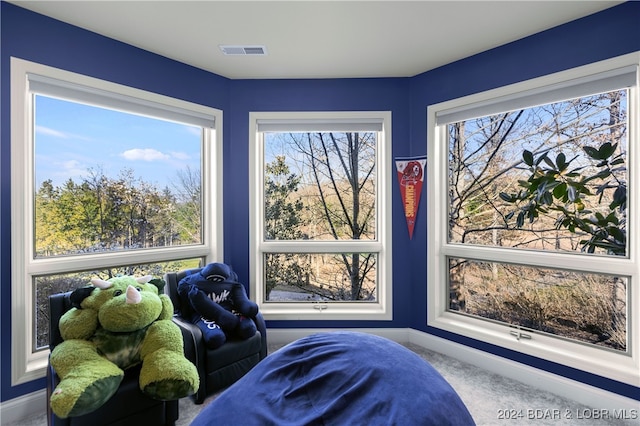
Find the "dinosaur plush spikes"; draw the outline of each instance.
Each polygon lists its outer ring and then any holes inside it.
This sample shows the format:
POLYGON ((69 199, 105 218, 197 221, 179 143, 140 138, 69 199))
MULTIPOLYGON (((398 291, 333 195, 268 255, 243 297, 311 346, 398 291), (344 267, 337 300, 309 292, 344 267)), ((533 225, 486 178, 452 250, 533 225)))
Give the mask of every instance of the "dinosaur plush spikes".
MULTIPOLYGON (((111 282, 95 278, 91 280, 91 282, 94 287, 105 289, 110 288, 114 284, 111 282)), ((140 284, 145 284, 151 281, 152 277, 151 275, 146 275, 146 276, 135 278, 135 281, 140 284)))
POLYGON ((52 410, 60 418, 79 416, 93 411, 100 407, 118 390, 126 369, 141 364, 139 385, 142 392, 153 398, 163 400, 178 399, 192 394, 200 386, 196 367, 183 355, 183 342, 180 330, 172 321, 173 307, 168 296, 160 292, 164 285, 163 280, 152 280, 151 276, 139 277, 116 277, 107 281, 96 279, 91 281, 93 285, 77 289, 69 296, 74 307, 65 313, 60 320, 60 332, 64 341, 53 349, 51 356, 51 364, 61 380, 49 399, 52 410))

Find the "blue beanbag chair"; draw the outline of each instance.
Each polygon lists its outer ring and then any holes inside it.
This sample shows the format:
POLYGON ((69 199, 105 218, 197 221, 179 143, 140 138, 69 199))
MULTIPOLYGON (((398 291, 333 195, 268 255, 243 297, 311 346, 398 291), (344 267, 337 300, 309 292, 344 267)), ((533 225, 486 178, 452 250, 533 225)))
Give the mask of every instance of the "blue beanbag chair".
POLYGON ((361 425, 366 426, 385 425, 475 425, 472 417, 455 391, 433 367, 417 355, 401 345, 387 339, 363 333, 339 331, 312 335, 298 340, 270 355, 203 409, 190 426, 217 425, 343 425, 361 425))

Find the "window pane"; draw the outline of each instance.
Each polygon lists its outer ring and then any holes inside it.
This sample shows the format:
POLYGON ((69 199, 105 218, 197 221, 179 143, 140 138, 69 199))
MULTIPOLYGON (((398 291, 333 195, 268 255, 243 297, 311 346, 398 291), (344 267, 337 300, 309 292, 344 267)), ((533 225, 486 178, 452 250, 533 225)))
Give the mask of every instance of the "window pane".
POLYGON ((35 258, 85 253, 195 244, 202 243, 201 210, 201 171, 203 128, 120 112, 35 94, 35 224, 35 258))
POLYGON ((40 276, 34 277, 35 310, 36 314, 35 323, 36 329, 34 335, 36 340, 34 344, 34 350, 48 349, 49 341, 49 310, 48 297, 53 294, 67 292, 90 284, 91 278, 100 278, 106 280, 117 275, 129 275, 138 276, 151 275, 155 278, 163 278, 164 273, 199 267, 203 264, 201 259, 196 258, 167 262, 126 266, 94 271, 75 272, 63 274, 40 276))
POLYGON ((526 328, 619 351, 627 351, 627 298, 628 278, 618 276, 576 272, 456 258, 449 258, 449 310, 526 328))
POLYGON ((264 257, 265 265, 266 301, 277 302, 352 301, 367 302, 375 302, 377 298, 377 281, 376 262, 377 256, 373 253, 310 254, 266 253, 264 257))
POLYGON ((608 255, 626 255, 627 215, 627 95, 626 89, 455 123, 447 126, 449 138, 449 241, 455 243, 531 249, 549 251, 584 252, 608 255))
POLYGON ((264 133, 265 153, 264 163, 265 240, 372 240, 376 238, 376 166, 377 132, 328 133, 264 133))

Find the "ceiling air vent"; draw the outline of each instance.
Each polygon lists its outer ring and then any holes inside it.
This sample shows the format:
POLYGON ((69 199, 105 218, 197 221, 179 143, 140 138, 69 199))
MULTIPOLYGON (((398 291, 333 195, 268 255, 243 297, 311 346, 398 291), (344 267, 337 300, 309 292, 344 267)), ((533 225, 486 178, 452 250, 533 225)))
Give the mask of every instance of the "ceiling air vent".
POLYGON ((219 47, 225 55, 255 55, 259 56, 268 54, 265 46, 253 45, 249 46, 235 45, 220 45, 219 47))

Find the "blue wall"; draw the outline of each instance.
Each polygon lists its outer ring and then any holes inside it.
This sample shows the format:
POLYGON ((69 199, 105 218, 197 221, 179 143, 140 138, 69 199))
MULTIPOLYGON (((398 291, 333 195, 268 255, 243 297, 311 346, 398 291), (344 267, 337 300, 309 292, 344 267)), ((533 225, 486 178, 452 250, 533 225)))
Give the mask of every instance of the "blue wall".
MULTIPOLYGON (((640 2, 628 2, 601 12, 464 59, 413 77, 410 84, 411 150, 418 152, 426 147, 426 110, 429 105, 564 70, 640 50, 640 2)), ((480 342, 436 329, 427 327, 426 303, 412 303, 410 327, 561 375, 640 400, 640 389, 604 378, 480 342)), ((427 277, 426 267, 413 270, 414 300, 427 300, 427 293, 425 284, 427 277)), ((418 218, 417 232, 413 240, 426 241, 426 214, 424 208, 418 218)), ((426 265, 426 248, 421 247, 416 251, 410 251, 414 265, 426 265)))
POLYGON ((2 402, 45 387, 44 379, 38 380, 11 388, 11 315, 10 214, 10 56, 23 59, 186 100, 224 110, 228 109, 230 88, 228 79, 165 58, 31 12, 2 1, 1 8, 1 83, 0 182, 0 318, 2 329, 0 341, 1 396, 2 402))
MULTIPOLYGON (((640 3, 630 2, 591 16, 411 78, 328 80, 230 80, 33 13, 3 2, 1 6, 1 87, 0 178, 0 319, 3 332, 0 337, 2 402, 45 387, 43 378, 14 388, 10 384, 11 330, 10 217, 10 168, 9 57, 13 56, 218 108, 224 111, 225 262, 232 264, 243 282, 248 282, 248 115, 250 111, 317 110, 391 110, 393 118, 393 157, 426 154, 426 107, 430 104, 622 54, 640 49, 640 3)), ((423 192, 413 239, 409 240, 398 189, 394 180, 393 197, 394 320, 390 321, 322 322, 268 322, 270 327, 411 327, 638 399, 638 389, 603 378, 426 327, 426 196, 423 192)))
MULTIPOLYGON (((248 188, 248 159, 249 111, 259 111, 388 110, 392 111, 392 123, 393 157, 410 155, 407 148, 410 137, 407 95, 410 79, 391 79, 309 80, 252 80, 232 81, 232 88, 230 136, 232 140, 228 160, 234 167, 225 167, 225 183, 232 182, 238 188, 248 188)), ((269 321, 269 328, 286 327, 408 327, 408 314, 411 307, 411 269, 402 264, 409 239, 405 221, 395 219, 393 224, 394 292, 394 321, 337 321, 329 322, 295 321, 269 321)), ((248 268, 249 237, 247 226, 249 218, 248 203, 248 193, 237 191, 225 199, 225 255, 237 270, 241 281, 248 282, 248 268)), ((394 218, 404 218, 398 185, 393 181, 392 214, 394 218)), ((395 164, 385 164, 392 172, 395 179, 395 164)), ((425 146, 420 153, 425 153, 425 146)))

